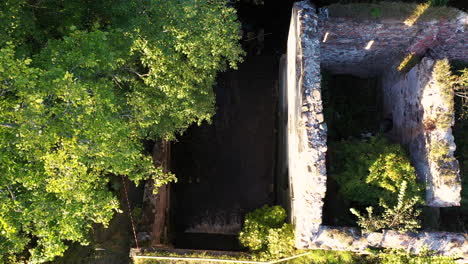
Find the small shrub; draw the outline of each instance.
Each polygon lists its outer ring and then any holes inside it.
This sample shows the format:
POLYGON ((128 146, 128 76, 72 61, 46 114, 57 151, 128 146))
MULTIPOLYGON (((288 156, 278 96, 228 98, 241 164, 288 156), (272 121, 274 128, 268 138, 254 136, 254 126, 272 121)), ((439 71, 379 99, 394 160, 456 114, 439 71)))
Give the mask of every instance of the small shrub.
POLYGON ((367 216, 361 215, 356 209, 352 208, 351 212, 358 217, 358 225, 367 232, 375 232, 384 229, 389 229, 401 231, 401 232, 412 231, 421 227, 418 217, 421 212, 421 210, 415 208, 422 203, 421 196, 410 196, 407 192, 407 182, 403 181, 400 187, 396 205, 392 207, 388 205, 385 201, 381 200, 380 205, 383 209, 383 214, 376 216, 374 215, 372 206, 366 208, 367 212, 367 216))
POLYGON ((270 260, 290 256, 295 252, 294 243, 294 230, 292 225, 285 223, 286 213, 284 209, 280 206, 274 206, 270 207, 265 205, 265 206, 247 214, 242 231, 239 236, 239 240, 242 245, 248 248, 254 253, 256 259, 261 260, 270 260))
POLYGON ((386 139, 380 136, 377 136, 365 141, 361 140, 355 140, 341 141, 332 147, 334 156, 333 165, 330 169, 330 175, 335 178, 340 187, 339 192, 347 199, 363 205, 378 205, 380 199, 392 204, 396 202, 396 196, 402 182, 407 180, 408 184, 407 193, 412 196, 421 194, 421 187, 416 181, 416 175, 407 155, 401 146, 397 144, 392 144, 386 139))

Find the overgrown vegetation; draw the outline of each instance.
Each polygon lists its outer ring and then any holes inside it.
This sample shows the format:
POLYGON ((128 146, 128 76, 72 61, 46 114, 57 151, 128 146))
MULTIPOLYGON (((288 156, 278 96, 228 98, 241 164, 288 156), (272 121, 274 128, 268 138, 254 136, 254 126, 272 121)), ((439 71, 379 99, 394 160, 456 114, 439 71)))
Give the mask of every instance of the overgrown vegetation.
POLYGON ((391 249, 389 250, 385 250, 384 252, 377 255, 380 263, 385 264, 417 264, 421 263, 442 264, 454 264, 456 263, 454 259, 450 257, 440 256, 435 255, 434 253, 424 248, 419 254, 412 254, 403 250, 391 249))
POLYGON ((333 75, 327 71, 322 71, 322 85, 322 97, 324 108, 324 114, 328 129, 328 141, 344 139, 351 137, 359 137, 362 132, 378 131, 378 126, 380 111, 380 106, 376 99, 379 95, 377 79, 363 79, 358 77, 346 75, 333 75))
MULTIPOLYGON (((202 252, 192 252, 180 253, 165 251, 161 251, 146 253, 142 255, 149 256, 193 258, 199 258, 225 260, 230 260, 259 261, 265 263, 273 263, 277 260, 294 256, 303 255, 296 258, 280 262, 291 264, 308 264, 312 263, 317 264, 371 264, 426 263, 449 264, 455 263, 452 258, 438 256, 428 250, 424 250, 419 254, 415 255, 402 250, 384 249, 386 250, 369 250, 369 254, 362 255, 346 251, 320 250, 296 250, 294 247, 294 233, 291 225, 285 223, 286 214, 284 209, 279 206, 264 206, 248 214, 247 214, 244 226, 239 238, 242 244, 250 249, 250 253, 237 253, 229 255, 221 255, 216 253, 202 252)), ((191 260, 161 260, 134 258, 134 264, 148 264, 159 263, 163 264, 172 263, 215 263, 208 260, 199 261, 191 260)), ((352 239, 352 236, 337 232, 336 239, 352 239)), ((404 182, 402 188, 406 188, 404 182)))
MULTIPOLYGON (((444 230, 467 233, 468 229, 467 222, 468 224, 468 136, 468 101, 465 97, 459 96, 455 96, 455 124, 452 130, 456 147, 454 154, 455 157, 459 163, 462 187, 461 194, 461 203, 460 207, 445 208, 440 212, 443 217, 441 225, 444 230)), ((452 74, 452 78, 456 81, 454 85, 455 93, 462 91, 466 94, 468 90, 468 85, 467 64, 457 61, 450 61, 452 74)))
POLYGON ((356 209, 352 208, 351 211, 358 219, 358 224, 365 232, 374 232, 386 229, 397 230, 402 232, 413 231, 421 227, 418 217, 421 213, 421 209, 415 209, 418 205, 422 204, 422 200, 420 196, 409 196, 407 193, 407 182, 403 181, 400 186, 396 205, 392 206, 385 201, 381 199, 379 204, 383 209, 383 214, 376 216, 373 213, 374 208, 371 206, 366 208, 367 215, 361 215, 356 209))
POLYGON ((380 135, 366 140, 351 140, 338 142, 333 145, 333 164, 330 168, 330 175, 339 183, 339 191, 343 197, 354 202, 359 208, 366 207, 367 214, 363 215, 356 209, 351 209, 352 213, 358 217, 358 225, 366 231, 378 231, 384 229, 393 229, 401 231, 413 230, 420 227, 418 216, 420 212, 416 208, 422 204, 422 188, 416 181, 416 174, 405 152, 400 145, 390 143, 380 135))
POLYGON ((457 105, 456 110, 455 108, 457 118, 461 120, 461 119, 468 120, 468 65, 465 63, 455 61, 450 63, 451 65, 451 86, 454 88, 455 98, 457 105))
POLYGON ((455 79, 450 69, 450 65, 447 59, 437 60, 434 65, 433 71, 434 79, 436 83, 440 90, 441 98, 445 107, 444 112, 437 116, 436 121, 436 125, 441 128, 447 128, 453 126, 454 112, 454 85, 455 79))
MULTIPOLYGON (((427 124, 425 124, 425 129, 430 130, 437 128, 446 129, 450 127, 454 124, 455 112, 455 98, 456 92, 466 92, 466 85, 468 82, 468 75, 466 74, 466 70, 459 75, 455 75, 452 73, 450 64, 447 59, 435 61, 433 72, 435 82, 440 91, 441 97, 443 101, 443 108, 439 109, 439 113, 433 119, 433 128, 429 128, 427 124)), ((429 151, 428 156, 430 161, 437 165, 442 174, 441 175, 444 182, 448 183, 456 181, 458 177, 457 169, 453 167, 457 160, 451 154, 449 147, 449 142, 445 141, 433 140, 429 145, 429 151)), ((465 115, 464 110, 466 107, 466 99, 461 95, 462 107, 457 110, 461 110, 461 116, 465 115)))
POLYGON ((66 251, 68 242, 87 243, 92 224, 97 223, 106 225, 119 207, 118 201, 108 188, 109 177, 124 175, 136 182, 152 178, 158 186, 174 180, 174 176, 154 167, 151 157, 144 149, 142 141, 172 138, 191 124, 209 120, 214 111, 214 97, 212 88, 217 72, 238 65, 243 53, 239 44, 239 27, 235 9, 228 7, 225 0, 149 1, 83 1, 75 0, 55 1, 6 0, 0 2, 0 152, 0 262, 39 263, 49 261, 66 251))
MULTIPOLYGON (((310 250, 305 252, 307 255, 283 262, 280 263, 295 264, 417 264, 421 263, 442 264, 454 264, 456 263, 454 259, 450 257, 438 256, 428 250, 424 250, 418 254, 409 253, 403 250, 387 250, 371 252, 367 255, 360 255, 352 252, 346 251, 320 250, 310 250)), ((252 260, 244 257, 222 256, 211 255, 207 253, 187 254, 177 254, 163 253, 159 252, 151 255, 179 257, 200 258, 234 260, 252 260)), ((209 261, 179 260, 162 260, 140 259, 135 259, 134 264, 167 264, 171 263, 186 264, 193 263, 197 264, 214 263, 209 261)))
POLYGON ((411 196, 421 193, 421 187, 416 182, 415 170, 410 163, 406 153, 400 145, 396 144, 391 144, 388 140, 381 136, 376 136, 366 140, 355 139, 338 141, 333 147, 334 157, 333 163, 330 168, 330 176, 337 180, 340 186, 340 193, 347 199, 365 205, 377 205, 380 199, 396 202, 396 196, 401 185, 405 181, 409 183, 408 192, 411 196))
POLYGON ((335 17, 345 17, 358 20, 381 19, 396 19, 405 20, 407 25, 411 25, 419 21, 423 22, 427 21, 443 19, 453 20, 459 15, 459 11, 453 8, 449 7, 443 5, 442 1, 434 0, 421 3, 422 4, 414 3, 395 2, 385 1, 381 1, 378 3, 361 3, 339 4, 333 4, 329 6, 330 16, 335 17))
POLYGON ((295 251, 294 244, 294 229, 292 225, 285 223, 286 217, 287 217, 286 212, 281 206, 265 206, 247 214, 243 228, 239 236, 240 243, 252 252, 255 259, 263 261, 278 259, 292 255, 295 251))

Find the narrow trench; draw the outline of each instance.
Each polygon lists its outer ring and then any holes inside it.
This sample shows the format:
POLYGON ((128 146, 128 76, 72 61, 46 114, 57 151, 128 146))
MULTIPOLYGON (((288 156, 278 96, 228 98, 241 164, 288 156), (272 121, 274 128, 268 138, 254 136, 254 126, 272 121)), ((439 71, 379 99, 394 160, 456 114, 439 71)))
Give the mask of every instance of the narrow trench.
POLYGON ((178 182, 174 185, 172 217, 174 236, 174 245, 178 248, 224 250, 242 250, 237 239, 245 214, 266 204, 276 203, 275 186, 275 166, 277 131, 278 70, 280 56, 285 53, 291 10, 293 1, 265 1, 265 5, 253 5, 243 1, 236 5, 244 34, 242 44, 247 54, 238 70, 231 70, 219 75, 215 89, 217 110, 211 124, 205 123, 200 126, 193 125, 172 145, 172 171, 178 176, 178 182))

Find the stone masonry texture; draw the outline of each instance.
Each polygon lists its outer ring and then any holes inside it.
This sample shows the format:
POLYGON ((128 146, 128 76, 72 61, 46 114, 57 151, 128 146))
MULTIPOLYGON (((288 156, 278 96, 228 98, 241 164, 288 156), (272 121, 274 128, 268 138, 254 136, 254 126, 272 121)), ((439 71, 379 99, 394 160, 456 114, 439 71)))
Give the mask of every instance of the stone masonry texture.
POLYGON ((323 117, 320 84, 320 53, 317 26, 317 16, 314 8, 306 2, 299 2, 294 5, 293 9, 288 42, 287 67, 288 135, 288 161, 291 195, 291 218, 296 227, 296 245, 300 248, 307 247, 311 236, 317 232, 322 220, 322 213, 323 201, 326 191, 326 168, 325 159, 327 147, 326 142, 326 125, 323 117))
MULTIPOLYGON (((421 182, 426 182, 426 206, 441 207, 460 206, 461 180, 459 176, 459 166, 454 156, 455 144, 451 127, 445 127, 438 125, 440 116, 451 116, 451 122, 453 126, 453 115, 447 107, 448 103, 444 99, 442 88, 434 81, 433 69, 435 61, 429 58, 423 58, 421 62, 407 73, 402 74, 389 70, 383 76, 383 84, 385 116, 392 116, 393 124, 392 136, 399 142, 408 147, 412 161, 421 182), (450 164, 441 164, 430 159, 430 151, 438 144, 449 150, 450 164), (446 175, 453 175, 451 178, 446 175)), ((448 99, 453 102, 453 95, 448 99)))
MULTIPOLYGON (((380 233, 361 234, 359 230, 346 227, 330 227, 321 225, 323 202, 326 191, 326 173, 325 158, 327 149, 326 140, 327 127, 322 112, 323 108, 321 99, 320 74, 321 69, 325 69, 334 74, 348 74, 364 77, 382 77, 382 86, 384 90, 384 113, 396 118, 394 136, 397 141, 408 146, 420 178, 426 181, 429 190, 426 198, 430 206, 440 207, 457 205, 459 201, 459 181, 449 184, 438 182, 437 167, 427 160, 428 140, 445 140, 452 156, 455 148, 450 127, 426 132, 421 127, 425 117, 444 110, 438 99, 431 71, 435 60, 443 58, 468 61, 467 38, 468 15, 460 11, 458 16, 450 21, 446 20, 419 22, 407 27, 402 20, 389 20, 355 21, 351 19, 330 16, 326 8, 317 13, 317 9, 308 1, 296 2, 293 8, 288 41, 286 75, 288 119, 287 128, 288 161, 291 195, 291 217, 296 229, 296 248, 314 248, 357 251, 362 252, 369 247, 399 248, 418 253, 424 246, 443 255, 456 255, 468 259, 468 243, 466 234, 440 232, 400 233, 388 230, 380 233), (400 73, 396 71, 398 65, 407 54, 415 54, 424 58, 422 62, 407 73, 400 73), (446 191, 452 192, 450 196, 442 197, 446 191), (328 32, 327 41, 323 39, 328 32), (418 165, 416 160, 423 161, 418 165)), ((457 167, 454 163, 453 168, 458 174, 457 167)))
POLYGON ((403 23, 405 18, 395 19, 358 21, 349 18, 335 17, 324 9, 320 11, 325 14, 320 16, 318 31, 321 42, 321 61, 322 67, 336 73, 351 74, 364 77, 379 75, 409 54, 414 53, 418 55, 424 55, 428 53, 438 58, 447 58, 451 60, 468 60, 468 15, 460 11, 458 16, 452 20, 442 19, 438 21, 417 22, 412 26, 408 26, 403 23), (370 49, 364 49, 370 41, 374 41, 370 49), (327 39, 323 43, 324 35, 328 33, 327 39))

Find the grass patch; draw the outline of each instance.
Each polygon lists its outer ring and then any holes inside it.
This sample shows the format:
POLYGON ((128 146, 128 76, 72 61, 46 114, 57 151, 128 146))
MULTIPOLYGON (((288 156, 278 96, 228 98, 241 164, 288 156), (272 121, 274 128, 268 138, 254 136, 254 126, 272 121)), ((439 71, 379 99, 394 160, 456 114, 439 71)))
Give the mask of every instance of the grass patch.
MULTIPOLYGON (((214 254, 206 251, 199 252, 201 251, 194 252, 188 251, 184 253, 172 252, 168 251, 158 250, 159 251, 145 253, 140 255, 149 256, 168 257, 191 258, 217 259, 220 260, 239 260, 250 261, 254 260, 247 254, 241 254, 236 256, 230 255, 214 254)), ((133 264, 145 264, 168 263, 194 263, 192 264, 201 263, 218 263, 220 262, 195 261, 173 260, 146 259, 133 258, 133 264)))
POLYGON ((441 19, 443 18, 449 20, 455 20, 460 13, 460 11, 454 8, 443 6, 433 6, 429 7, 429 4, 404 3, 400 2, 381 2, 379 3, 365 3, 341 4, 333 4, 328 6, 330 17, 341 17, 350 18, 358 20, 385 19, 395 19, 404 21, 408 19, 408 23, 412 21, 413 24, 418 21, 422 22, 441 19))
MULTIPOLYGON (((371 264, 413 264, 422 263, 445 264, 456 264, 453 258, 449 257, 435 256, 432 252, 425 250, 418 255, 410 254, 402 250, 375 250, 375 252, 369 251, 369 255, 362 255, 347 251, 319 250, 311 250, 307 251, 297 251, 301 253, 309 252, 310 254, 280 263, 289 264, 371 264)), ((197 261, 163 260, 140 259, 133 262, 136 264, 198 264, 223 263, 221 262, 197 261)), ((226 259, 217 256, 216 259, 226 259)))
MULTIPOLYGON (((311 250, 307 251, 301 250, 297 250, 296 255, 307 253, 307 255, 283 262, 280 263, 295 264, 307 264, 311 263, 318 264, 367 264, 376 263, 372 260, 376 259, 368 256, 362 255, 347 251, 319 250, 311 250)), ((200 261, 168 260, 141 259, 134 259, 133 264, 186 264, 192 264, 223 263, 221 262, 200 261)), ((174 254, 172 253, 167 256, 197 258, 204 258, 224 260, 243 260, 252 261, 252 259, 241 257, 227 256, 211 255, 208 253, 182 254, 174 254)), ((150 253, 158 256, 162 256, 167 253, 157 252, 159 253, 150 253)))

